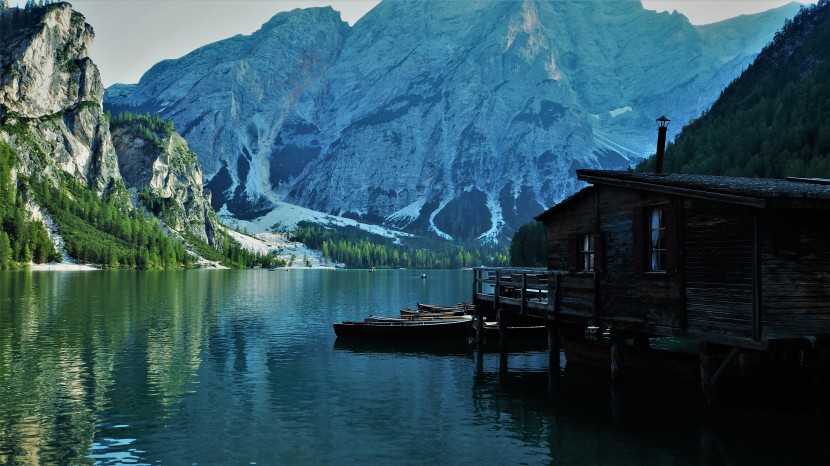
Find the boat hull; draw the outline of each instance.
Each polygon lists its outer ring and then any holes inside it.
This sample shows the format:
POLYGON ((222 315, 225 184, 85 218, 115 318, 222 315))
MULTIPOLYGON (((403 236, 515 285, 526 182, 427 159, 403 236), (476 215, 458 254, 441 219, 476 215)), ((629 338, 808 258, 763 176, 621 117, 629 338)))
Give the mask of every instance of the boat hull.
POLYGON ((398 340, 405 339, 423 339, 427 340, 446 339, 464 339, 469 337, 472 324, 471 320, 466 319, 462 320, 422 321, 387 321, 365 322, 345 322, 333 324, 336 337, 351 338, 398 340))

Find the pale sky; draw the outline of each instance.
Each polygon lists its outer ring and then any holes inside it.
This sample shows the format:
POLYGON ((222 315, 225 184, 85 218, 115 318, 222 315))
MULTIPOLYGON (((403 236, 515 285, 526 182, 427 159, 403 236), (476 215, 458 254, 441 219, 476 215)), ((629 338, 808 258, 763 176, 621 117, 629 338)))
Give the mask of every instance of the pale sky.
MULTIPOLYGON (((341 13, 342 19, 352 25, 380 1, 376 0, 69 0, 77 10, 84 14, 97 33, 92 52, 93 61, 98 65, 105 87, 117 83, 134 83, 154 64, 164 59, 180 57, 203 45, 239 34, 250 34, 278 12, 301 8, 329 5, 341 13)), ((706 24, 745 14, 755 13, 786 4, 789 0, 642 0, 645 9, 661 11, 677 11, 687 16, 693 24, 706 24)), ((12 0, 10 4, 24 5, 26 0, 12 0)), ((429 0, 439 8, 442 2, 451 0, 429 0)), ((802 4, 816 1, 801 0, 802 4)), ((610 0, 583 0, 588 1, 614 1, 610 0)))

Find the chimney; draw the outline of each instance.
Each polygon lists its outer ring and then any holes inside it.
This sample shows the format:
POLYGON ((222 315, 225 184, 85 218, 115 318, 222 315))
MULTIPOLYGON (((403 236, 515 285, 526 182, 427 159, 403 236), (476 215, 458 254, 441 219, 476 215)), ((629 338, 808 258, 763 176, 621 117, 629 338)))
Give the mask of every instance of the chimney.
POLYGON ((661 174, 662 172, 665 150, 667 130, 667 126, 670 121, 672 121, 665 116, 661 116, 656 120, 658 124, 658 138, 655 162, 655 174, 661 174))

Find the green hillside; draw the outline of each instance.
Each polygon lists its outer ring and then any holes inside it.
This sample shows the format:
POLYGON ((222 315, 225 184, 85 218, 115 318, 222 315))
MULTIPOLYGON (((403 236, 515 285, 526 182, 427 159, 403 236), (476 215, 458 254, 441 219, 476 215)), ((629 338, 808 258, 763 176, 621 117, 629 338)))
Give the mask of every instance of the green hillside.
MULTIPOLYGON (((789 176, 830 178, 830 59, 830 2, 823 0, 816 5, 804 8, 778 32, 744 73, 726 88, 711 109, 699 118, 688 123, 674 142, 667 147, 664 172, 778 178, 789 176)), ((639 165, 638 170, 653 171, 653 156, 639 165)))

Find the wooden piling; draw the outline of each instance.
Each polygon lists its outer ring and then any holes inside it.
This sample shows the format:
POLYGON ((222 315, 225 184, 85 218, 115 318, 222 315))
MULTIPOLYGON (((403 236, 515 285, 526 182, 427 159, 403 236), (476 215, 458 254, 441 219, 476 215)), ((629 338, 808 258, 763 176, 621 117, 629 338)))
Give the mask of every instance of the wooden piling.
POLYGON ((701 342, 699 351, 700 371, 700 378, 701 390, 704 401, 708 404, 712 403, 713 394, 711 381, 712 367, 712 351, 711 344, 706 342, 701 342))
POLYGON ((619 383, 623 381, 624 377, 624 354, 625 340, 620 331, 612 329, 611 332, 611 378, 613 383, 619 383))
POLYGON ((507 320, 508 318, 506 313, 503 309, 499 308, 497 311, 497 323, 499 331, 499 352, 505 355, 508 351, 508 347, 507 328, 508 330, 507 320))
POLYGON ((549 355, 549 371, 552 373, 557 373, 561 370, 560 361, 560 344, 558 326, 557 322, 553 319, 549 319, 545 322, 547 333, 549 355))

